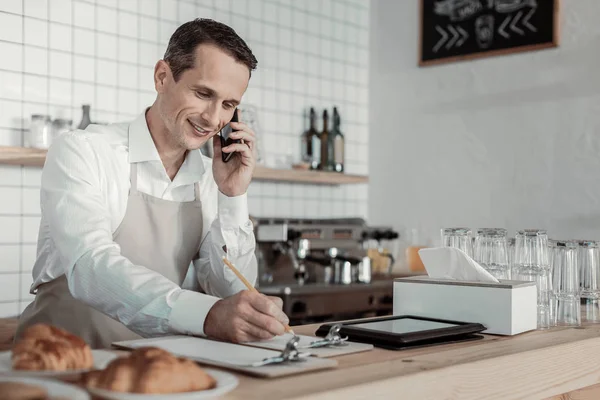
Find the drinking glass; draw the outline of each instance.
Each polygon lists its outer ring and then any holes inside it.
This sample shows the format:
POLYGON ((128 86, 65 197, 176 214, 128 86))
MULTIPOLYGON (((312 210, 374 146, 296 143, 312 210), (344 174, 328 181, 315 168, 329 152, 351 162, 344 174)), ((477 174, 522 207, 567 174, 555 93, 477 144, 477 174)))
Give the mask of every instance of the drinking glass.
POLYGON ((545 230, 531 229, 527 229, 518 231, 515 237, 515 250, 512 274, 513 280, 532 281, 536 283, 537 291, 537 311, 538 329, 545 329, 550 327, 550 300, 549 264, 548 257, 548 238, 545 230))
POLYGON ((556 245, 557 241, 552 239, 548 239, 548 252, 549 262, 550 268, 548 276, 549 286, 549 314, 550 324, 555 327, 557 323, 556 316, 556 306, 557 308, 556 296, 553 289, 552 278, 552 274, 554 262, 554 257, 556 250, 556 245))
POLYGON ((467 228, 443 228, 441 232, 442 236, 442 247, 452 247, 457 248, 463 251, 472 258, 473 256, 473 250, 471 234, 471 230, 467 228))
POLYGON ((485 269, 498 279, 510 279, 510 268, 508 255, 507 236, 507 230, 502 228, 482 228, 477 230, 477 235, 475 239, 474 250, 474 259, 485 269))
POLYGON ((583 320, 587 322, 600 323, 600 265, 599 258, 600 254, 599 247, 600 243, 597 241, 583 241, 579 243, 579 261, 580 283, 580 296, 583 301, 583 320))
POLYGON ((509 267, 511 270, 511 275, 512 277, 512 272, 514 261, 515 243, 515 239, 516 238, 512 237, 507 239, 508 255, 508 259, 509 267))
POLYGON ((578 264, 577 260, 579 247, 577 241, 557 241, 555 252, 553 259, 552 278, 552 282, 553 292, 556 298, 556 309, 555 313, 556 325, 569 326, 579 326, 581 323, 581 314, 578 264))

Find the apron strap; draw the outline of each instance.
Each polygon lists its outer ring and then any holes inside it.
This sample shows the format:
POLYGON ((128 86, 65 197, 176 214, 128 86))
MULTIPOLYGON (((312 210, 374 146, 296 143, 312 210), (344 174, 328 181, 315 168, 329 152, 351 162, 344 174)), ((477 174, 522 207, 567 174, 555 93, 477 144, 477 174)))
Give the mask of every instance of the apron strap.
POLYGON ((130 194, 137 194, 138 190, 137 189, 137 163, 132 163, 130 169, 130 183, 131 185, 130 190, 130 194))

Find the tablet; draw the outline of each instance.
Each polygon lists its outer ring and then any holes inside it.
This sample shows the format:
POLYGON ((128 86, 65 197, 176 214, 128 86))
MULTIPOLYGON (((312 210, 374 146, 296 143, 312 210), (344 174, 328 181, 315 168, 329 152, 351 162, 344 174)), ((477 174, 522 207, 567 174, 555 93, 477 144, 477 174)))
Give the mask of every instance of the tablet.
MULTIPOLYGON (((401 315, 357 320, 341 322, 340 335, 348 337, 350 341, 368 343, 380 347, 396 349, 461 341, 480 339, 484 336, 474 334, 481 332, 487 328, 481 324, 459 321, 444 320, 408 315, 401 315)), ((330 328, 337 323, 328 323, 319 327, 316 333, 317 336, 326 336, 330 328)))

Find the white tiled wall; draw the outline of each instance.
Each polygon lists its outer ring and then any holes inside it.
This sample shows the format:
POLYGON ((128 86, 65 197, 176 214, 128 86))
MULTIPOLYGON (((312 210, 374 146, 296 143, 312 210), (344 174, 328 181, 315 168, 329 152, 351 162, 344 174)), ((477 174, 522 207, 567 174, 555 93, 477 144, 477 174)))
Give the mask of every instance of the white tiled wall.
MULTIPOLYGON (((298 160, 300 135, 307 126, 303 111, 314 105, 319 113, 325 108, 339 107, 342 118, 342 129, 346 137, 346 168, 349 173, 368 174, 368 116, 369 0, 0 0, 0 145, 20 146, 32 113, 71 118, 76 126, 81 117, 81 104, 92 104, 92 120, 106 123, 132 119, 154 100, 152 73, 155 62, 163 56, 169 37, 178 25, 196 16, 216 19, 230 25, 248 42, 260 63, 253 76, 243 102, 258 106, 261 143, 265 160, 273 166, 298 160)), ((0 316, 18 314, 31 299, 28 293, 40 218, 39 203, 40 168, 0 166, 0 316)), ((322 217, 367 216, 367 185, 323 186, 253 182, 249 191, 250 211, 256 216, 322 217)))

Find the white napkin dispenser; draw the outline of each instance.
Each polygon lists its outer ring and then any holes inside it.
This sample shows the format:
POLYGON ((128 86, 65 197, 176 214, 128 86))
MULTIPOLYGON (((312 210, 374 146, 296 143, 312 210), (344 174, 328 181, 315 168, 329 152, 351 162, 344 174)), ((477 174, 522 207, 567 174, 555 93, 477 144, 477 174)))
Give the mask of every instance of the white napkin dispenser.
POLYGON ((463 281, 451 279, 435 279, 428 276, 414 276, 394 279, 393 287, 393 315, 411 315, 442 319, 479 323, 483 324, 487 329, 482 333, 504 335, 513 335, 537 329, 537 294, 535 282, 521 281, 501 280, 497 283, 493 282, 463 281))

